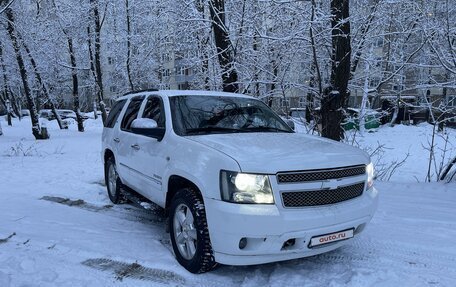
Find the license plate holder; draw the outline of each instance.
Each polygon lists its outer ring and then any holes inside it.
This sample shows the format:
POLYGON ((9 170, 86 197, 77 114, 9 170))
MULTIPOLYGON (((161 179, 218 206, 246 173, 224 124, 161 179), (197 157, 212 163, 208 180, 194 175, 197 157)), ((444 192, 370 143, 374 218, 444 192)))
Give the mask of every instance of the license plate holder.
POLYGON ((312 248, 322 246, 327 244, 341 241, 349 239, 354 237, 354 228, 344 230, 330 233, 316 236, 312 237, 309 243, 309 248, 312 248))

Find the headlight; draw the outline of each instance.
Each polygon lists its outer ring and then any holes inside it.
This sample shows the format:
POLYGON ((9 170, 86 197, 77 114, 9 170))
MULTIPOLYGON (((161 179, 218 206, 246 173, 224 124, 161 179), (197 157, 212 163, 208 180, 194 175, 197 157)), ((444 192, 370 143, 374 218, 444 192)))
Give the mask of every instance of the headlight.
POLYGON ((241 173, 226 171, 221 171, 220 176, 221 197, 225 201, 236 203, 246 203, 269 204, 273 204, 274 200, 271 186, 267 175, 262 175, 241 173))
POLYGON ((367 180, 367 189, 369 189, 373 186, 374 182, 374 166, 372 162, 366 166, 367 180))

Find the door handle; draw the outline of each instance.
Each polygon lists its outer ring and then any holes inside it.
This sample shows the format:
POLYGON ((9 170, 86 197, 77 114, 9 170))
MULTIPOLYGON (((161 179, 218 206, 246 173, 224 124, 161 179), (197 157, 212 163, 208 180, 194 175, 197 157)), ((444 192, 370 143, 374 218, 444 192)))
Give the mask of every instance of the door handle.
POLYGON ((113 141, 117 143, 121 142, 120 141, 120 139, 118 138, 114 138, 113 141))
POLYGON ((131 147, 132 148, 136 150, 140 150, 140 146, 138 144, 135 144, 131 145, 131 147))

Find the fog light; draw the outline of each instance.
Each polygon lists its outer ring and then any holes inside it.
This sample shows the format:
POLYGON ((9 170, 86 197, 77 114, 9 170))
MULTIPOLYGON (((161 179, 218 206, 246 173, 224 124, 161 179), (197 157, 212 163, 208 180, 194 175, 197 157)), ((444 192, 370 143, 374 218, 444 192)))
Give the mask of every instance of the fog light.
POLYGON ((245 248, 247 244, 247 238, 243 237, 245 238, 241 238, 239 242, 239 249, 241 249, 241 250, 245 248))
POLYGON ((296 240, 297 239, 294 238, 290 239, 283 243, 283 246, 282 246, 281 250, 285 250, 290 248, 294 246, 296 242, 296 240))

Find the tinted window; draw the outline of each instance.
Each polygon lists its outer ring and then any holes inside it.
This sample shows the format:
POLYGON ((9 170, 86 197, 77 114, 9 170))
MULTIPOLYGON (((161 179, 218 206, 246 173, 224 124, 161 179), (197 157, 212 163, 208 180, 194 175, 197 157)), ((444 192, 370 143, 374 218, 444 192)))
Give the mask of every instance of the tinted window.
POLYGON ((145 97, 135 97, 137 98, 132 98, 128 106, 122 121, 121 125, 121 129, 125 131, 130 131, 130 128, 132 123, 137 117, 142 101, 145 97))
POLYGON ((161 99, 157 97, 149 97, 147 101, 142 118, 149 118, 155 120, 157 123, 158 127, 164 128, 165 126, 165 116, 163 112, 163 107, 161 99))
POLYGON ((122 100, 115 102, 115 103, 112 108, 105 123, 105 127, 109 128, 113 128, 120 114, 120 113, 126 102, 126 100, 122 100))
POLYGON ((293 132, 285 122, 267 106, 262 102, 258 100, 249 98, 235 97, 201 96, 178 96, 170 98, 171 110, 174 130, 179 135, 192 135, 218 133, 237 133, 260 132, 293 132))

